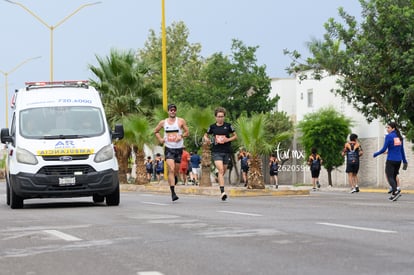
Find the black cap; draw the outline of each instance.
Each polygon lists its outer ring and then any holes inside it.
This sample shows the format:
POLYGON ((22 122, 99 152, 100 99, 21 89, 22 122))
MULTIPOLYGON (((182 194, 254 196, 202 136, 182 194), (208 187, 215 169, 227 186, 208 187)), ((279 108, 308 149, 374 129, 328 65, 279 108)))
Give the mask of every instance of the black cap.
POLYGON ((177 108, 175 104, 169 104, 168 106, 168 110, 173 109, 171 108, 175 108, 177 111, 177 108))

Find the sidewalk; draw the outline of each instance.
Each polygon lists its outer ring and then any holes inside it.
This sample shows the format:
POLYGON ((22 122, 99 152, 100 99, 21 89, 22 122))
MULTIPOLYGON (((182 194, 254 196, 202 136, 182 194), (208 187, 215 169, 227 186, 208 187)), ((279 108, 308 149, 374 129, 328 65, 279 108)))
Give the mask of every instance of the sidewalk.
MULTIPOLYGON (((246 187, 233 186, 225 185, 225 191, 229 196, 234 197, 268 196, 307 196, 314 192, 310 186, 279 185, 278 190, 273 187, 266 186, 266 189, 246 189, 246 187)), ((144 185, 128 184, 121 184, 120 187, 121 192, 137 192, 160 193, 170 193, 170 189, 166 182, 162 182, 161 184, 156 183, 152 183, 144 185)), ((182 185, 177 185, 175 188, 177 194, 198 195, 215 196, 220 196, 220 191, 218 185, 214 184, 212 187, 204 187, 189 185, 186 186, 182 185)), ((321 187, 317 192, 349 192, 350 188, 338 187, 321 187)), ((388 190, 384 188, 368 188, 360 187, 360 193, 382 193, 386 194, 388 190)), ((401 194, 414 194, 414 190, 408 189, 403 189, 401 194)))

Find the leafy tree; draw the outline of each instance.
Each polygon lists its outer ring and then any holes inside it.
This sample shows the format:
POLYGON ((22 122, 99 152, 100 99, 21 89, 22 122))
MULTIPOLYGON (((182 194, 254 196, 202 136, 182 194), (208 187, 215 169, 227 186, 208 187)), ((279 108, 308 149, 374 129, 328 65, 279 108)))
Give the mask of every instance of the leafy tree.
MULTIPOLYGON (((334 91, 343 97, 365 116, 369 122, 378 117, 385 122, 392 120, 398 123, 402 130, 410 139, 414 139, 414 84, 414 19, 414 2, 410 0, 359 0, 362 8, 362 21, 359 25, 355 17, 345 12, 343 8, 339 8, 339 14, 345 23, 340 23, 331 17, 325 25, 326 32, 322 40, 312 40, 308 45, 312 56, 303 61, 299 52, 285 50, 285 54, 291 55, 293 61, 287 69, 291 73, 299 72, 308 69, 314 69, 313 77, 322 78, 325 71, 332 75, 340 75, 340 88, 334 91)), ((300 77, 305 78, 304 73, 300 77)))
POLYGON ((232 74, 232 65, 229 59, 221 53, 214 53, 211 57, 207 58, 205 63, 200 74, 201 81, 203 84, 197 91, 195 90, 190 94, 198 100, 194 103, 203 108, 210 106, 222 106, 222 102, 227 98, 229 82, 232 74))
POLYGON ((310 113, 304 116, 303 120, 299 122, 297 126, 301 133, 300 140, 308 158, 311 153, 311 148, 316 147, 323 160, 322 166, 328 171, 328 182, 331 187, 332 185, 332 177, 331 173, 335 167, 341 166, 344 162, 344 159, 341 155, 341 151, 348 135, 351 131, 352 121, 336 111, 333 107, 329 107, 320 109, 314 113, 310 113))
POLYGON ((231 56, 225 56, 221 53, 217 53, 208 58, 202 72, 202 82, 205 83, 204 92, 200 92, 203 99, 208 95, 207 100, 202 102, 205 104, 221 106, 225 107, 235 120, 244 112, 249 116, 254 113, 268 112, 272 110, 277 102, 278 98, 269 98, 271 88, 270 79, 265 73, 266 66, 259 66, 255 55, 258 47, 249 47, 245 45, 240 40, 233 39, 231 48, 232 52, 231 56))
POLYGON ((269 123, 266 130, 266 140, 272 144, 274 151, 280 142, 283 147, 289 147, 291 143, 294 133, 294 127, 293 123, 290 119, 285 112, 277 112, 273 113, 267 113, 269 123))
MULTIPOLYGON (((188 42, 189 31, 183 22, 176 22, 166 29, 167 51, 167 74, 168 102, 179 102, 186 103, 191 106, 198 106, 202 108, 209 106, 224 106, 234 119, 241 115, 241 110, 246 110, 249 115, 254 112, 268 112, 274 108, 277 98, 269 99, 270 87, 270 79, 265 72, 266 67, 257 65, 256 53, 257 47, 248 47, 238 40, 232 40, 232 56, 226 56, 221 53, 215 53, 206 60, 200 56, 201 46, 197 44, 192 44, 188 42)), ((139 60, 150 70, 147 74, 151 76, 154 87, 161 88, 162 84, 161 65, 161 35, 157 36, 152 29, 144 49, 139 51, 139 60)))
MULTIPOLYGON (((171 26, 166 28, 167 60, 167 76, 168 102, 193 102, 197 100, 193 96, 193 90, 198 84, 200 78, 199 74, 203 61, 200 55, 201 47, 198 43, 192 44, 188 42, 189 31, 183 22, 174 22, 171 26)), ((148 74, 151 78, 151 82, 153 86, 161 89, 162 85, 162 68, 161 47, 162 43, 161 38, 161 33, 158 37, 154 30, 150 30, 149 37, 145 44, 144 49, 139 50, 138 57, 139 61, 149 68, 148 74)))

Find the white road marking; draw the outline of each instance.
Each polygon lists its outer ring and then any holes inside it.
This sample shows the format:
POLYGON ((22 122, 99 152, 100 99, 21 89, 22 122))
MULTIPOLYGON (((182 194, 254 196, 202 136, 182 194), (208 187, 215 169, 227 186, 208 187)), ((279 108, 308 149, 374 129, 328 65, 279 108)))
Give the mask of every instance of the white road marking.
POLYGON ((155 205, 164 206, 171 205, 169 204, 162 203, 148 202, 144 201, 141 203, 146 204, 155 205))
POLYGON ((7 250, 0 250, 0 260, 4 258, 10 258, 23 257, 34 256, 43 254, 48 253, 53 253, 65 251, 71 251, 94 247, 105 246, 109 246, 113 244, 113 240, 99 240, 97 241, 71 242, 65 245, 57 244, 59 245, 54 245, 38 246, 28 247, 21 249, 14 248, 7 250))
POLYGON ((241 215, 252 216, 259 217, 263 216, 263 215, 251 213, 242 212, 226 211, 219 211, 217 212, 231 214, 241 215))
POLYGON ((279 235, 283 234, 281 232, 274 229, 253 229, 233 228, 215 228, 211 229, 208 229, 202 232, 196 234, 202 236, 206 238, 241 238, 259 236, 272 236, 279 235))
POLYGON ((53 230, 43 230, 43 232, 47 233, 56 237, 57 237, 66 241, 79 241, 83 239, 81 239, 76 237, 62 232, 61 231, 53 230))
POLYGON ((164 274, 156 271, 145 271, 143 272, 138 272, 137 275, 162 275, 164 274))
POLYGON ((376 232, 383 233, 398 233, 397 231, 393 231, 380 229, 371 228, 352 226, 339 224, 329 223, 317 223, 317 224, 329 226, 344 228, 351 229, 359 230, 376 232))
MULTIPOLYGON (((29 226, 25 227, 11 227, 4 229, 0 230, 0 233, 6 232, 15 232, 34 231, 41 231, 46 230, 50 228, 50 226, 29 226)), ((57 226, 53 226, 54 229, 65 229, 82 228, 86 228, 92 226, 89 224, 86 224, 82 225, 77 225, 57 226)))

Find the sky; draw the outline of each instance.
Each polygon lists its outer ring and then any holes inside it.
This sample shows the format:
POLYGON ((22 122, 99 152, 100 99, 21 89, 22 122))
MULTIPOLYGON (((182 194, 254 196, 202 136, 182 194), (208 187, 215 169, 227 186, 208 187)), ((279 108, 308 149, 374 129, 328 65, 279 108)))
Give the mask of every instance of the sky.
MULTIPOLYGON (((162 0, 103 0, 98 4, 84 7, 73 15, 70 15, 84 4, 95 3, 95 0, 43 0, 39 1, 21 0, 14 1, 23 5, 31 11, 33 15, 18 5, 9 3, 5 0, 0 0, 0 27, 1 31, 0 54, 0 98, 0 128, 6 127, 5 108, 6 72, 8 96, 11 97, 15 89, 22 88, 27 81, 49 81, 53 71, 53 80, 86 80, 94 77, 88 69, 88 65, 97 65, 96 56, 105 57, 109 55, 111 49, 126 50, 143 49, 151 29, 160 35, 161 31, 162 0), (53 41, 53 63, 50 57, 53 41), (61 25, 55 26, 67 17, 61 25), (41 24, 40 19, 46 24, 41 24)), ((338 18, 338 8, 342 7, 353 16, 360 17, 361 7, 358 0, 172 0, 165 0, 165 23, 168 28, 174 22, 183 21, 189 30, 189 42, 202 44, 201 56, 206 57, 218 52, 230 55, 232 38, 240 40, 247 46, 258 46, 256 53, 257 65, 266 65, 268 77, 289 77, 285 70, 291 60, 282 53, 284 49, 297 50, 307 56, 306 42, 314 38, 321 39, 325 31, 322 25, 331 17, 338 18)), ((9 124, 11 119, 11 111, 9 111, 9 124)))

